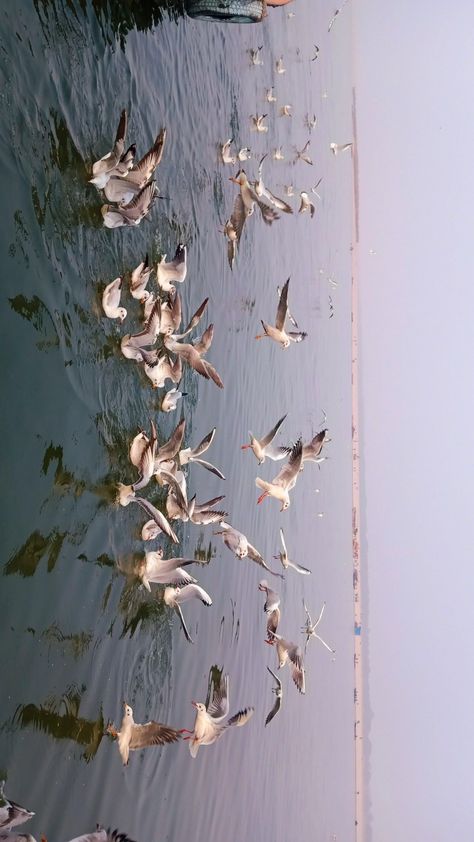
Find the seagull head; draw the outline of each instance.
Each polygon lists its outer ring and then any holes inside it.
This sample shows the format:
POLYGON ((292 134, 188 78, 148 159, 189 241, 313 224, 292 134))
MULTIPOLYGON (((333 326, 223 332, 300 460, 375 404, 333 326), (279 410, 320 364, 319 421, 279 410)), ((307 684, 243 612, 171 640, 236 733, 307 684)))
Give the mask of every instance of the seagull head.
POLYGON ((206 706, 202 703, 194 701, 191 701, 191 704, 195 707, 198 712, 202 712, 201 713, 206 711, 206 706))
POLYGON ((124 715, 127 717, 133 717, 133 710, 124 700, 124 715))
POLYGON ((261 580, 258 586, 258 588, 260 591, 267 592, 268 588, 268 583, 266 579, 262 579, 264 580, 261 580))
POLYGON ((119 316, 118 317, 121 323, 124 321, 127 315, 127 311, 126 308, 120 307, 119 307, 117 313, 118 311, 119 316))

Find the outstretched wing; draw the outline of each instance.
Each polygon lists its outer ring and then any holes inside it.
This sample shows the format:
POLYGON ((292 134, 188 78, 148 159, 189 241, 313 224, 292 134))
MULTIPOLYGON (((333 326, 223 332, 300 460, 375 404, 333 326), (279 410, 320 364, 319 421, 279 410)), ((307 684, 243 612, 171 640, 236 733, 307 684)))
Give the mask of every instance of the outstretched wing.
POLYGON ((275 326, 280 331, 284 329, 285 322, 287 313, 287 308, 288 290, 290 278, 288 278, 283 287, 281 293, 276 315, 275 326))
POLYGON ((140 505, 151 519, 153 519, 160 529, 175 543, 179 543, 178 538, 165 517, 160 511, 147 500, 144 498, 134 496, 136 497, 131 498, 130 502, 134 502, 140 505))
POLYGON ((212 700, 207 709, 207 713, 213 718, 215 722, 219 722, 227 716, 229 712, 229 676, 227 675, 221 676, 221 678, 219 686, 214 686, 214 690, 212 700))
POLYGON ((260 441, 262 448, 266 448, 272 441, 275 437, 280 428, 287 416, 286 414, 281 418, 279 419, 275 425, 260 441))
POLYGON ((274 571, 267 565, 263 558, 257 550, 248 542, 248 550, 247 554, 250 559, 254 561, 261 566, 268 572, 275 576, 282 578, 284 578, 282 574, 274 571))
POLYGON ((162 745, 175 742, 180 739, 180 733, 175 729, 154 721, 151 721, 145 724, 134 724, 132 727, 132 732, 129 746, 130 750, 136 750, 154 745, 162 745))

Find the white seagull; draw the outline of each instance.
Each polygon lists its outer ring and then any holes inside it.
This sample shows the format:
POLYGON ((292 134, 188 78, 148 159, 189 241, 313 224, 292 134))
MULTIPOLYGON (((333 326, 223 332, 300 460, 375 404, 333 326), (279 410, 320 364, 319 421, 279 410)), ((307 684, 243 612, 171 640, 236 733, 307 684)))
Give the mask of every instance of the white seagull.
POLYGON ((205 590, 197 584, 189 584, 182 587, 166 587, 164 593, 163 597, 165 604, 173 608, 178 615, 186 638, 188 642, 193 643, 193 641, 186 626, 182 612, 180 607, 182 603, 195 598, 201 600, 204 605, 208 606, 212 606, 212 600, 205 590))
POLYGON ((287 452, 285 448, 281 448, 273 447, 271 444, 287 416, 280 418, 272 429, 264 436, 259 441, 249 430, 250 443, 241 446, 242 450, 251 449, 258 461, 258 464, 262 464, 267 457, 275 461, 285 458, 287 452))
POLYGON ((294 562, 289 558, 284 536, 283 530, 284 529, 280 528, 280 537, 283 549, 278 555, 274 556, 277 560, 279 558, 281 562, 284 569, 287 570, 289 567, 294 569, 301 574, 308 575, 312 572, 310 570, 294 562))
POLYGON ((183 283, 186 277, 187 271, 187 247, 183 244, 178 244, 174 257, 172 261, 166 262, 166 253, 162 258, 157 267, 157 280, 160 287, 164 292, 174 291, 175 288, 171 282, 183 283))
POLYGON ((103 291, 102 300, 102 304, 105 315, 111 319, 119 319, 121 323, 124 321, 127 315, 127 310, 123 307, 120 306, 120 302, 122 287, 122 278, 118 277, 107 285, 103 291))
POLYGON ((306 615, 306 620, 305 625, 301 628, 302 633, 306 635, 305 651, 310 639, 314 637, 315 639, 319 640, 328 651, 334 654, 336 650, 331 648, 316 632, 316 629, 321 621, 325 608, 326 603, 324 602, 318 618, 314 624, 312 621, 311 616, 303 599, 303 604, 306 615))
POLYGON ((229 712, 229 676, 221 677, 220 685, 214 689, 212 702, 207 706, 203 703, 193 701, 192 703, 196 710, 196 717, 193 731, 185 739, 189 740, 190 755, 195 758, 201 745, 210 745, 217 741, 228 728, 235 726, 239 727, 245 725, 253 715, 254 707, 248 707, 239 711, 231 717, 227 719, 229 712))
POLYGON ((268 572, 281 578, 283 578, 282 574, 276 572, 270 569, 259 552, 249 543, 247 537, 229 524, 222 520, 220 523, 221 530, 213 534, 217 535, 221 535, 226 546, 240 559, 247 557, 254 561, 262 567, 268 572))
POLYGON ((288 348, 291 342, 300 342, 306 338, 307 333, 302 331, 285 331, 285 323, 288 313, 288 290, 290 278, 289 277, 282 288, 276 315, 275 325, 270 325, 261 320, 264 333, 256 336, 256 340, 268 337, 276 342, 284 349, 288 348))
POLYGON ((7 798, 4 793, 4 788, 5 782, 3 779, 0 783, 0 830, 9 831, 14 827, 19 825, 27 821, 33 817, 35 813, 30 811, 7 798))
POLYGON ((124 714, 121 725, 120 732, 116 730, 113 724, 107 725, 107 732, 117 740, 118 748, 124 765, 128 765, 129 759, 129 752, 132 750, 139 750, 146 747, 160 745, 175 742, 180 739, 180 732, 173 728, 154 721, 151 721, 145 724, 135 724, 133 716, 133 709, 126 703, 124 703, 124 714))
POLYGON ((299 438, 292 451, 289 461, 284 466, 271 483, 260 478, 256 477, 256 486, 264 491, 257 500, 258 505, 268 496, 274 497, 282 503, 280 511, 288 509, 290 505, 289 491, 294 487, 301 466, 302 458, 302 442, 299 438))
POLYGON ((120 119, 116 134, 114 145, 111 151, 109 152, 98 161, 93 164, 92 169, 92 177, 89 182, 94 184, 99 188, 103 188, 120 161, 124 153, 125 145, 125 138, 128 122, 125 108, 121 113, 120 119))

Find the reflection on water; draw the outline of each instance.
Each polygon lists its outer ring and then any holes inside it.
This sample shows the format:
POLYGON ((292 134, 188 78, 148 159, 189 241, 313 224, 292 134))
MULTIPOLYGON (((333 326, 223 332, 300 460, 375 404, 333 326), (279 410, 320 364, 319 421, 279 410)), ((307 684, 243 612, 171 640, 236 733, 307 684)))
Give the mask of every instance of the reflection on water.
POLYGON ((100 708, 96 720, 86 719, 79 716, 82 697, 86 690, 85 686, 78 687, 72 684, 59 698, 50 697, 42 705, 30 704, 20 705, 16 710, 11 724, 13 728, 25 729, 30 727, 43 732, 57 740, 69 739, 86 748, 81 756, 88 762, 95 756, 104 735, 104 719, 100 708))
POLYGON ((47 570, 49 573, 53 571, 57 561, 66 537, 65 533, 59 533, 54 530, 48 535, 44 536, 36 529, 20 548, 6 563, 3 571, 5 575, 19 574, 25 577, 29 577, 34 575, 41 560, 46 556, 47 566, 47 570))
POLYGON ((40 639, 45 641, 51 646, 57 645, 66 654, 71 654, 75 661, 86 653, 93 639, 93 633, 84 631, 75 633, 64 633, 60 628, 57 622, 54 622, 40 634, 40 639))

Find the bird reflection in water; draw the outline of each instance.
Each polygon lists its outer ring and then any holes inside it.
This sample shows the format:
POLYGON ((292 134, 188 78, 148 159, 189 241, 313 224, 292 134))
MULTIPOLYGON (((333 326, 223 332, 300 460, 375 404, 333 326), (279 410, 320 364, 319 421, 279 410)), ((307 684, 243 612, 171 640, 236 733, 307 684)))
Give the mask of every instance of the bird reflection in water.
POLYGON ((79 714, 82 697, 86 689, 83 684, 80 689, 75 685, 71 685, 60 698, 51 697, 42 704, 38 705, 32 703, 19 706, 15 712, 12 722, 13 727, 27 728, 32 727, 45 733, 57 740, 69 739, 81 746, 85 747, 82 757, 88 762, 95 757, 104 733, 105 725, 101 708, 95 720, 82 718, 79 714))

